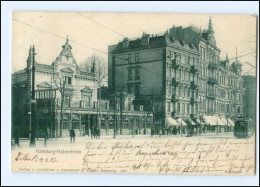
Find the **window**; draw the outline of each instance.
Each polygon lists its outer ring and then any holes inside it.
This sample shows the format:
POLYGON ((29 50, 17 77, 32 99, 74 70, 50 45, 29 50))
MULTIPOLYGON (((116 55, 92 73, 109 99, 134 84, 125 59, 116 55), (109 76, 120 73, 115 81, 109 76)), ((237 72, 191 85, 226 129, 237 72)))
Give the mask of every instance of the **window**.
POLYGON ((105 103, 105 109, 109 109, 109 103, 107 103, 109 102, 105 103))
POLYGON ((67 77, 67 84, 71 85, 72 80, 71 77, 67 77))
POLYGON ((140 80, 140 73, 139 69, 135 69, 135 80, 140 80))
POLYGON ((170 102, 167 102, 167 112, 170 112, 170 102))
POLYGON ((182 107, 182 114, 185 114, 185 104, 183 102, 182 107))
POLYGON ((190 108, 188 102, 187 104, 187 114, 191 113, 190 112, 190 108))
POLYGON ((132 63, 132 54, 128 54, 128 63, 132 63))
POLYGON ((179 114, 180 112, 180 103, 177 103, 177 110, 179 114))
POLYGON ((128 110, 131 110, 132 106, 132 103, 131 98, 128 98, 128 110))
POLYGON ((195 114, 198 114, 198 104, 196 104, 195 107, 195 114))
POLYGON ((128 92, 129 94, 133 94, 133 86, 128 86, 128 92))
POLYGON ((138 52, 137 54, 136 52, 135 57, 135 62, 139 62, 139 58, 140 60, 139 56, 140 57, 138 52))
POLYGON ((238 106, 237 111, 237 113, 240 113, 240 106, 238 106))
POLYGON ((128 72, 128 80, 133 80, 133 74, 131 69, 129 69, 128 72))
POLYGON ((137 85, 135 87, 135 93, 136 97, 138 95, 140 95, 140 87, 141 86, 137 85))
POLYGON ((190 56, 188 56, 187 60, 187 64, 190 64, 190 56))
POLYGON ((66 107, 70 107, 71 95, 69 94, 65 94, 64 97, 64 104, 66 107))
POLYGON ((174 52, 174 59, 177 59, 177 54, 178 53, 174 52))

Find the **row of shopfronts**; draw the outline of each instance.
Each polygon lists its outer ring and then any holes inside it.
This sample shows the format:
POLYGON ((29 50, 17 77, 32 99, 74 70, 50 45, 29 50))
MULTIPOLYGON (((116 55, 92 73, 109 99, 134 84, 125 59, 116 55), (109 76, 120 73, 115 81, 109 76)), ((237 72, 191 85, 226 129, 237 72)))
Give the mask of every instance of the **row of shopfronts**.
POLYGON ((182 131, 194 131, 202 133, 211 132, 217 132, 215 133, 222 132, 229 132, 233 131, 234 126, 234 122, 230 118, 214 116, 203 116, 200 120, 189 118, 175 118, 167 117, 166 122, 167 128, 176 128, 181 130, 182 131))

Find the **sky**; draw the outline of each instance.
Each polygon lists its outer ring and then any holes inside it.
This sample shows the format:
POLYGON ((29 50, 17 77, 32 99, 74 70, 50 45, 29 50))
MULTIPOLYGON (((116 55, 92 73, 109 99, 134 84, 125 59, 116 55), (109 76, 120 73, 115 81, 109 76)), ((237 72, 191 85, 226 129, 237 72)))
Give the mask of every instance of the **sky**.
POLYGON ((220 59, 225 59, 227 53, 229 58, 234 58, 236 55, 236 47, 239 56, 250 54, 239 58, 242 64, 243 74, 247 73, 252 75, 256 75, 256 69, 250 65, 256 66, 256 17, 249 15, 236 15, 180 14, 168 14, 164 13, 159 14, 143 13, 93 13, 81 12, 80 14, 76 12, 31 12, 15 11, 12 16, 13 20, 12 29, 12 73, 22 69, 26 67, 26 61, 30 45, 35 45, 37 55, 36 60, 38 63, 51 64, 60 53, 66 37, 68 36, 72 48, 72 52, 78 64, 79 64, 93 54, 97 54, 106 59, 109 45, 116 44, 125 37, 132 38, 141 37, 143 32, 150 34, 162 33, 171 28, 173 25, 186 27, 192 24, 203 30, 208 28, 209 17, 211 17, 217 45, 221 50, 220 59))

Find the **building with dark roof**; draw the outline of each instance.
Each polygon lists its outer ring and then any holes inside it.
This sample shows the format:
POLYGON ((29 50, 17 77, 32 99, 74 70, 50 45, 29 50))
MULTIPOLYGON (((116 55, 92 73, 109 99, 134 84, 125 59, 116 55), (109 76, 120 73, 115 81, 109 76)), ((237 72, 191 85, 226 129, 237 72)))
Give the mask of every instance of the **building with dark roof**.
POLYGON ((221 118, 232 118, 243 114, 242 99, 242 87, 241 64, 237 59, 233 62, 229 61, 228 57, 224 60, 220 60, 220 50, 217 46, 211 17, 208 24, 208 28, 202 31, 194 26, 184 27, 180 26, 178 27, 174 26, 162 34, 154 35, 143 33, 142 37, 133 39, 125 38, 117 44, 108 47, 109 54, 108 57, 109 69, 108 86, 115 90, 119 88, 135 95, 135 103, 145 103, 155 108, 155 123, 163 127, 167 126, 167 122, 173 119, 182 118, 195 122, 203 118, 203 116, 216 116, 217 121, 213 125, 223 124, 228 120, 221 120, 221 118))

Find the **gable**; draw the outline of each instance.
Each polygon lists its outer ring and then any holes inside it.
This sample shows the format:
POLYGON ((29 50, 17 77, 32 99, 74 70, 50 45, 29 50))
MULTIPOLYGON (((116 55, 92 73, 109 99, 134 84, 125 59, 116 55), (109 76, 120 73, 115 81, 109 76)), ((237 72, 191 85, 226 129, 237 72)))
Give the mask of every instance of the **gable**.
POLYGON ((92 89, 87 86, 85 86, 85 88, 81 90, 81 92, 90 93, 94 92, 92 90, 92 89))
POLYGON ((68 67, 61 69, 62 72, 71 73, 75 72, 70 68, 68 67))
POLYGON ((38 88, 46 89, 47 88, 52 88, 51 84, 49 84, 49 83, 45 81, 37 85, 38 88))

